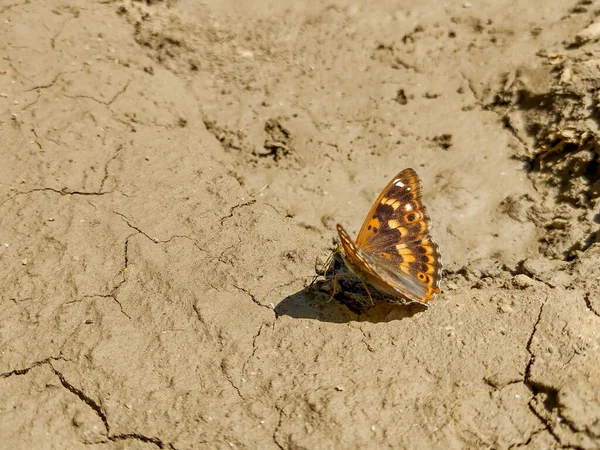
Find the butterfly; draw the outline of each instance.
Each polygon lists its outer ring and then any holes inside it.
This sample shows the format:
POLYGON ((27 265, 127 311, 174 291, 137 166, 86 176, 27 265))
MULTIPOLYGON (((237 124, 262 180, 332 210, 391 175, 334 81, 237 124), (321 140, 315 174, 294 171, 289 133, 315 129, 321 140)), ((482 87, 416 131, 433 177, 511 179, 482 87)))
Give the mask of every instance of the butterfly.
POLYGON ((425 306, 439 295, 442 275, 442 263, 439 248, 430 235, 430 219, 422 202, 422 183, 416 172, 410 167, 399 172, 386 186, 371 208, 354 242, 341 225, 337 223, 337 229, 343 250, 342 258, 350 271, 365 283, 374 287, 379 291, 391 297, 390 302, 397 303, 416 302, 425 306))

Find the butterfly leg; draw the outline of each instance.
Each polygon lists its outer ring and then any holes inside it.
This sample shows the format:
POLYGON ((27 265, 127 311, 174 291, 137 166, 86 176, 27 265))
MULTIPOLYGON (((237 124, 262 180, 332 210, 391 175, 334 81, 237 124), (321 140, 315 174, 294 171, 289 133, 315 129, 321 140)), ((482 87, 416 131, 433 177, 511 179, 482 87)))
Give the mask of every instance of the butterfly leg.
POLYGON ((336 289, 338 285, 337 281, 338 277, 345 277, 352 276, 351 274, 347 273, 338 273, 336 274, 335 274, 332 281, 333 281, 333 291, 327 303, 329 303, 337 293, 337 289, 336 289))
POLYGON ((337 291, 336 286, 337 288, 337 279, 340 274, 335 274, 332 281, 333 284, 332 293, 330 297, 327 302, 328 304, 333 299, 337 292, 335 291, 337 291))
POLYGON ((369 290, 366 284, 363 280, 359 278, 363 285, 368 295, 372 306, 374 306, 374 302, 371 295, 369 290))
MULTIPOLYGON (((348 273, 339 273, 333 276, 333 291, 327 303, 329 303, 337 293, 337 284, 338 286, 337 279, 339 277, 344 277, 353 276, 352 274, 348 273)), ((357 278, 360 280, 364 287, 369 297, 372 306, 376 306, 375 305, 369 290, 365 282, 360 278, 357 278)))

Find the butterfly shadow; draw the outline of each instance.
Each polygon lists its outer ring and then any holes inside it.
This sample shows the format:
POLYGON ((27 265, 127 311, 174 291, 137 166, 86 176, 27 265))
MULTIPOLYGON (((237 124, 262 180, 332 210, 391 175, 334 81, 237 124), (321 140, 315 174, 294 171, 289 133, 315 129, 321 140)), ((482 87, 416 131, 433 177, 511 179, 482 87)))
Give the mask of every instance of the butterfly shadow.
POLYGON ((373 288, 369 289, 369 294, 360 280, 348 273, 339 255, 335 255, 330 267, 330 273, 325 277, 316 281, 309 286, 285 298, 275 308, 275 312, 278 317, 283 315, 298 318, 313 319, 325 322, 340 323, 347 323, 353 321, 365 321, 375 323, 387 322, 411 317, 416 314, 425 311, 427 307, 416 303, 404 304, 392 303, 394 300, 378 292, 373 288))

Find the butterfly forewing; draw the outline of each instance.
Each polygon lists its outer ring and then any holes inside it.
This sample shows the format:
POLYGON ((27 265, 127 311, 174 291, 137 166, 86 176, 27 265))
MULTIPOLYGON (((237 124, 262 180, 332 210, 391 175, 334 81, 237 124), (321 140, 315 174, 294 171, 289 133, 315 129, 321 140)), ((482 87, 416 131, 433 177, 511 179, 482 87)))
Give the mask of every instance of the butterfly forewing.
POLYGON ((338 224, 337 229, 343 249, 344 249, 345 260, 350 270, 358 276, 367 272, 372 275, 376 276, 376 272, 373 268, 359 252, 359 251, 355 244, 342 226, 338 224))
POLYGON ((429 218, 425 209, 421 202, 422 184, 420 179, 413 169, 408 168, 396 175, 385 187, 371 208, 358 234, 356 241, 357 246, 368 251, 377 251, 397 243, 399 239, 403 241, 416 235, 429 232, 429 218))

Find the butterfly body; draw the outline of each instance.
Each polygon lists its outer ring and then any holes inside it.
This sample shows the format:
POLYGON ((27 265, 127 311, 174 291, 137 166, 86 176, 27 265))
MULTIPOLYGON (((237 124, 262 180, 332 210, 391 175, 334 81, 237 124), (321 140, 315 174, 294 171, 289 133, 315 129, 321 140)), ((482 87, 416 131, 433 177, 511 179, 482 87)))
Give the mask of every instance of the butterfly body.
POLYGON ((348 269, 366 283, 374 287, 379 291, 391 297, 391 301, 400 303, 415 302, 426 305, 439 294, 442 275, 442 264, 439 248, 430 235, 430 220, 421 198, 422 192, 421 180, 413 169, 405 169, 393 178, 384 189, 372 207, 363 224, 355 242, 350 237, 341 225, 336 225, 343 250, 343 258, 348 269))

